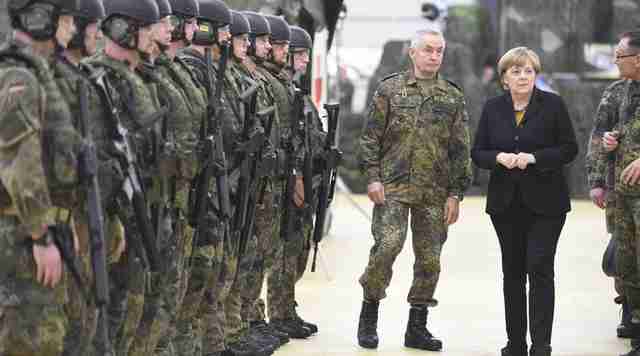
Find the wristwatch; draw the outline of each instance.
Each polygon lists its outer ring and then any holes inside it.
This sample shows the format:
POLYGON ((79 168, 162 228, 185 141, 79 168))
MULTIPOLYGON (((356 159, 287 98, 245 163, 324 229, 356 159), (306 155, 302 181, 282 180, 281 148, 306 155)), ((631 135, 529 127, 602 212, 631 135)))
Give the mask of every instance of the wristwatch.
POLYGON ((32 243, 35 245, 46 247, 51 245, 53 243, 53 239, 51 235, 48 230, 38 239, 32 239, 32 243))

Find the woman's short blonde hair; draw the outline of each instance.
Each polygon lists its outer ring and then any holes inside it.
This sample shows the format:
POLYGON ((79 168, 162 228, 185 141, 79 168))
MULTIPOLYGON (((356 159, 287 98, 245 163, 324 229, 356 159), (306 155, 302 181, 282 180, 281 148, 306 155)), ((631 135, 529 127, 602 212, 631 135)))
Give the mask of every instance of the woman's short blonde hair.
POLYGON ((533 67, 537 74, 541 72, 541 64, 539 56, 532 50, 524 46, 520 47, 513 48, 508 51, 502 56, 498 62, 498 73, 502 79, 507 70, 512 67, 517 66, 524 66, 530 63, 533 67))

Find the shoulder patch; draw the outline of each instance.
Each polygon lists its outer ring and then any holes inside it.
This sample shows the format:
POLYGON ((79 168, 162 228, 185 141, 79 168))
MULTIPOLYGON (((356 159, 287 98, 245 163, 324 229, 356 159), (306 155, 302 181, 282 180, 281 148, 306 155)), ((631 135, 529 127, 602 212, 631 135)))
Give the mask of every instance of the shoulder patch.
POLYGON ((0 70, 0 149, 9 148, 40 129, 40 118, 44 109, 44 97, 41 91, 40 85, 35 75, 27 69, 20 67, 11 67, 0 70))

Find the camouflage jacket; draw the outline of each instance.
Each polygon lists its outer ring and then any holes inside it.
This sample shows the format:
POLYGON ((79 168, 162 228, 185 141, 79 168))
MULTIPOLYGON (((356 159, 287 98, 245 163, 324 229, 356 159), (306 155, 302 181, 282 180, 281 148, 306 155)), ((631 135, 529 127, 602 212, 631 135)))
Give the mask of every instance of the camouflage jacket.
POLYGON ((293 113, 294 109, 295 89, 292 78, 286 70, 270 62, 263 62, 262 66, 269 74, 264 76, 269 82, 273 90, 273 95, 277 106, 280 126, 281 141, 281 145, 291 144, 293 153, 295 157, 295 167, 299 172, 302 168, 304 154, 303 149, 303 142, 300 136, 295 131, 304 125, 303 117, 298 117, 293 113))
POLYGON ((64 99, 56 82, 48 60, 35 53, 32 48, 11 40, 0 48, 0 85, 2 106, 0 112, 0 201, 3 208, 10 206, 14 208, 25 232, 39 231, 43 225, 52 223, 48 214, 52 206, 50 190, 73 188, 77 182, 77 157, 81 144, 81 138, 73 127, 68 104, 64 99))
POLYGON ((615 159, 614 182, 616 193, 631 196, 640 196, 640 186, 624 184, 621 179, 621 172, 634 161, 640 158, 640 81, 635 81, 627 80, 624 86, 621 102, 619 108, 618 119, 613 127, 619 131, 619 145, 615 152, 615 159))
POLYGON ((381 82, 371 103, 368 120, 360 141, 360 160, 361 168, 366 175, 369 183, 380 182, 384 184, 386 197, 409 203, 426 203, 430 200, 445 201, 447 196, 461 196, 468 187, 471 180, 470 149, 470 140, 467 125, 468 118, 463 93, 451 83, 438 77, 430 82, 421 85, 410 71, 389 76, 381 82))
POLYGON ((190 182, 195 175, 197 167, 197 146, 199 138, 198 134, 200 123, 206 112, 206 94, 203 88, 197 84, 193 75, 185 63, 176 57, 173 61, 163 55, 156 60, 157 75, 169 82, 179 94, 176 99, 181 101, 179 111, 172 110, 171 118, 169 126, 173 142, 175 146, 176 162, 179 181, 185 183, 190 182))
MULTIPOLYGON (((605 132, 619 129, 620 115, 625 116, 631 114, 628 109, 632 105, 627 105, 627 109, 622 107, 626 92, 632 90, 638 92, 639 83, 631 80, 620 80, 613 83, 605 89, 597 109, 587 151, 586 160, 586 168, 588 183, 591 188, 602 187, 612 192, 615 185, 615 163, 616 153, 608 153, 603 149, 602 142, 602 137, 605 132), (622 114, 622 110, 628 110, 622 114)), ((638 106, 638 97, 634 95, 636 101, 632 106, 638 106)))

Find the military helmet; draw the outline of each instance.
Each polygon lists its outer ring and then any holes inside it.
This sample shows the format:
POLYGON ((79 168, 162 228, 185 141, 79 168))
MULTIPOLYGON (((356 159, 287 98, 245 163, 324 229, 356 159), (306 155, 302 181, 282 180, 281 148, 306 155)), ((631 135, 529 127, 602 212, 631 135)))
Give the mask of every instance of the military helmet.
POLYGON ((106 4, 107 19, 102 23, 101 28, 106 37, 107 37, 122 47, 133 50, 138 48, 138 32, 140 28, 158 22, 160 18, 158 6, 154 0, 109 0, 106 4))
POLYGON ((75 14, 79 8, 79 0, 9 0, 7 4, 8 11, 12 27, 28 34, 36 40, 49 40, 55 38, 58 27, 58 20, 60 15, 67 14, 75 14))
POLYGON ((173 12, 173 14, 181 15, 185 17, 198 17, 200 12, 199 9, 199 4, 197 0, 169 0, 170 5, 173 12))
MULTIPOLYGON (((82 0, 80 8, 74 19, 75 25, 77 30, 73 37, 69 43, 67 48, 74 49, 81 49, 85 52, 85 39, 86 29, 88 25, 105 17, 105 9, 102 0, 82 0)), ((86 51, 84 55, 89 55, 86 51)))
POLYGON ((159 17, 162 18, 172 15, 172 9, 171 5, 168 0, 156 0, 156 3, 158 7, 159 11, 159 17))
POLYGON ((220 26, 230 25, 232 22, 232 17, 231 12, 227 5, 220 0, 199 0, 200 10, 199 18, 219 25, 220 26))
POLYGON ((265 15, 266 20, 268 21, 271 29, 271 36, 272 42, 276 43, 281 42, 286 42, 290 41, 291 37, 291 32, 289 26, 285 20, 281 17, 270 15, 265 15))
POLYGON ((104 18, 106 15, 105 8, 102 0, 82 0, 78 11, 75 17, 81 17, 95 21, 104 18))
POLYGON ((53 5, 59 9, 69 12, 73 13, 77 11, 80 7, 80 0, 8 0, 7 6, 10 16, 14 15, 19 11, 24 9, 30 5, 34 3, 47 3, 53 5))
POLYGON ((230 29, 231 35, 235 37, 236 36, 250 33, 251 29, 250 24, 246 17, 241 13, 237 11, 231 10, 232 17, 232 21, 230 29))
POLYGON ((311 49, 313 45, 311 37, 306 30, 300 27, 296 26, 290 26, 291 34, 290 47, 292 50, 307 49, 311 49))
POLYGON ((246 17, 250 24, 251 30, 251 34, 256 36, 271 35, 271 28, 268 22, 264 16, 258 13, 250 11, 243 11, 242 14, 246 17))
POLYGON ((231 11, 224 2, 217 0, 199 0, 200 12, 198 19, 198 28, 194 34, 193 43, 202 46, 209 46, 218 43, 218 28, 232 24, 232 18, 231 11))
POLYGON ((158 22, 160 18, 160 15, 158 6, 154 0, 110 0, 105 3, 105 6, 108 18, 117 15, 130 18, 143 25, 149 25, 158 22))

